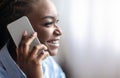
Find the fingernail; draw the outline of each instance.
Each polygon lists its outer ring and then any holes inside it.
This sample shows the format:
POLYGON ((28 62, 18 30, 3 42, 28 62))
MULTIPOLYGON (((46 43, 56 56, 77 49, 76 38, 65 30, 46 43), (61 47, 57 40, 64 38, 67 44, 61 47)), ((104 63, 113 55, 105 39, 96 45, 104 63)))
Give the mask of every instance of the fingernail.
POLYGON ((44 49, 47 50, 49 49, 45 46, 44 49))
POLYGON ((44 54, 44 52, 46 51, 42 50, 41 53, 44 54))
POLYGON ((26 36, 27 35, 27 31, 24 31, 23 35, 26 36))
POLYGON ((35 32, 34 31, 33 36, 37 36, 37 32, 35 32))

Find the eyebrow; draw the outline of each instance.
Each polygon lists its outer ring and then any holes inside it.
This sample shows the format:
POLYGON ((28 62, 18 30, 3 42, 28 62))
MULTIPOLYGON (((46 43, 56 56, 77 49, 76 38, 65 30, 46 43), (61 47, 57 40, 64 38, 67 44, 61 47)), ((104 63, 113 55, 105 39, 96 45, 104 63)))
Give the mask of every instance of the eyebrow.
POLYGON ((40 19, 44 19, 49 18, 53 19, 56 17, 52 16, 46 16, 40 19))

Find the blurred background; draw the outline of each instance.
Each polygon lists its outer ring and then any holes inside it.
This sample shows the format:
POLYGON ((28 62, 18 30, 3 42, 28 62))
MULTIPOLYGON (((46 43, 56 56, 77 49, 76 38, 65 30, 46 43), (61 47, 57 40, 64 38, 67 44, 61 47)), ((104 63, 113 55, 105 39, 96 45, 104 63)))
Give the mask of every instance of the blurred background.
POLYGON ((63 34, 61 42, 60 51, 56 57, 55 57, 57 61, 62 67, 64 71, 66 74, 67 78, 120 78, 120 0, 52 0, 55 4, 57 8, 59 15, 60 22, 59 24, 63 31, 63 34))

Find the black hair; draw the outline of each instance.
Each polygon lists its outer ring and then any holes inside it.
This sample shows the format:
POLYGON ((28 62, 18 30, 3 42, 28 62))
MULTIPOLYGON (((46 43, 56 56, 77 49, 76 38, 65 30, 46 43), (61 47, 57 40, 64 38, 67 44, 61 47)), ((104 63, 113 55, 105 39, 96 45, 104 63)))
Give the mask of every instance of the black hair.
POLYGON ((7 25, 17 19, 25 15, 26 15, 32 11, 32 9, 31 4, 36 1, 38 0, 0 0, 0 48, 2 48, 2 47, 10 38, 10 36, 7 30, 7 25))
POLYGON ((17 56, 15 51, 16 49, 16 47, 12 39, 11 38, 11 37, 7 29, 7 25, 17 19, 30 13, 31 11, 32 13, 32 6, 31 6, 33 3, 39 1, 37 0, 0 0, 0 50, 7 42, 7 47, 11 56, 12 56, 13 60, 16 61, 17 56))

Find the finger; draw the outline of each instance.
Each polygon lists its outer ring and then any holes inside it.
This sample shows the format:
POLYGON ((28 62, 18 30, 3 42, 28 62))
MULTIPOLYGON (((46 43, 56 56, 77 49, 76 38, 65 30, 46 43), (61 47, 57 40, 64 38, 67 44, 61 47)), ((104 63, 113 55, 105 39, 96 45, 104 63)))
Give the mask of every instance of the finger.
POLYGON ((44 52, 38 55, 37 60, 40 61, 45 59, 49 56, 49 52, 48 51, 44 51, 44 52))
POLYGON ((37 32, 34 32, 28 39, 26 42, 26 44, 30 45, 37 36, 37 32))
POLYGON ((31 35, 32 36, 27 37, 27 38, 23 44, 22 45, 23 52, 25 56, 29 54, 27 53, 31 52, 29 51, 30 45, 35 38, 37 37, 37 33, 36 32, 31 35))
POLYGON ((41 44, 39 45, 34 46, 31 52, 30 53, 30 57, 33 58, 37 56, 42 52, 40 51, 47 50, 47 47, 45 45, 41 44))
POLYGON ((36 37, 37 37, 37 33, 35 31, 28 39, 24 45, 25 50, 24 48, 25 52, 28 52, 31 44, 36 37))
POLYGON ((17 59, 17 63, 23 59, 24 59, 22 54, 21 51, 20 52, 18 48, 16 48, 17 59))
POLYGON ((18 50, 19 55, 23 54, 24 53, 23 48, 24 46, 23 45, 25 42, 27 38, 28 33, 26 32, 28 31, 24 31, 24 32, 19 45, 18 50))
POLYGON ((23 50, 20 46, 20 48, 16 48, 17 59, 21 58, 22 55, 23 57, 23 50))
POLYGON ((24 31, 23 35, 22 36, 21 40, 19 44, 19 47, 21 47, 23 43, 24 43, 27 38, 28 34, 27 31, 24 31))

